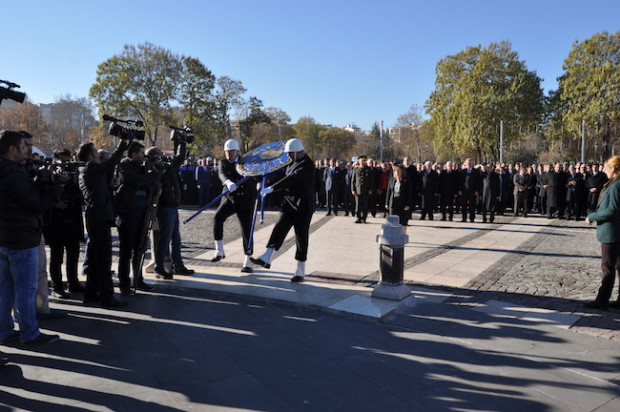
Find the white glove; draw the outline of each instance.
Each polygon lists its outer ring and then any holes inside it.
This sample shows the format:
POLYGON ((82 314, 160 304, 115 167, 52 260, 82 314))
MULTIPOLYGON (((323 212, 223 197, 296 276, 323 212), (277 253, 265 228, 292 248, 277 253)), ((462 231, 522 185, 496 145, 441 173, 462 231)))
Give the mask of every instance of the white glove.
POLYGON ((264 197, 268 195, 274 191, 273 188, 269 187, 264 187, 266 188, 261 189, 261 196, 264 197))
POLYGON ((229 180, 226 180, 225 184, 227 187, 229 192, 233 192, 237 187, 237 185, 233 182, 229 180))

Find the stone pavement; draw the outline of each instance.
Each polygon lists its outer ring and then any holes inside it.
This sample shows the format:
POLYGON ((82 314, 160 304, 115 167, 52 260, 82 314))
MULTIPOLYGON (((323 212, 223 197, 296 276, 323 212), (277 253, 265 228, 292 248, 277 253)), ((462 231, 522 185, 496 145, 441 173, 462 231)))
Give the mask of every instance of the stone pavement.
MULTIPOLYGON (((194 223, 183 226, 183 239, 188 245, 186 263, 199 272, 194 277, 177 277, 172 281, 157 281, 147 274, 158 290, 131 297, 126 310, 114 311, 83 307, 76 299, 52 304, 71 313, 68 318, 41 323, 44 330, 61 333, 62 342, 40 348, 0 347, 14 362, 0 371, 0 405, 8 410, 213 410, 326 411, 395 410, 418 411, 459 410, 620 411, 620 311, 583 311, 582 302, 593 298, 599 285, 600 256, 594 230, 579 222, 527 218, 500 217, 492 224, 412 220, 405 252, 405 279, 413 294, 402 303, 372 299, 370 292, 379 279, 379 251, 375 239, 384 220, 379 218, 357 226, 349 216, 328 217, 317 211, 312 222, 307 282, 292 285, 289 280, 295 267, 293 234, 274 258, 271 270, 257 269, 250 275, 238 272, 242 262, 241 241, 227 228, 238 223, 227 221, 226 259, 212 265, 207 223, 213 211, 207 211, 194 223)), ((255 236, 256 254, 261 254, 277 214, 269 212, 255 236)))

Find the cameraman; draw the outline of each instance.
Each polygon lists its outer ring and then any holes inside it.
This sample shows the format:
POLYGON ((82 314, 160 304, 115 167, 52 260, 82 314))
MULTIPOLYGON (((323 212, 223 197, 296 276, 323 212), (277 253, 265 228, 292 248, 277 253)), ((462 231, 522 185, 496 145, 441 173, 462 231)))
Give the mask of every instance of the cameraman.
POLYGON ((161 193, 158 200, 157 215, 159 234, 155 248, 155 271, 157 278, 169 280, 173 279, 173 274, 166 271, 164 265, 166 255, 172 242, 172 249, 171 254, 173 266, 173 273, 179 275, 192 275, 195 271, 185 267, 181 254, 181 239, 179 227, 179 218, 178 209, 180 205, 182 194, 182 185, 179 173, 180 168, 185 158, 187 142, 182 139, 175 141, 174 148, 176 155, 169 164, 162 162, 163 152, 157 147, 152 147, 148 149, 146 154, 149 161, 153 162, 161 171, 161 193))
POLYGON ((45 236, 50 248, 50 262, 49 269, 53 287, 53 296, 65 299, 70 298, 64 287, 62 279, 62 271, 63 257, 65 250, 67 255, 66 272, 70 293, 82 293, 84 290, 78 279, 78 266, 80 241, 84 239, 83 220, 81 207, 82 197, 78 183, 77 163, 70 163, 71 153, 67 148, 53 153, 59 162, 54 164, 67 174, 67 179, 60 199, 51 210, 49 224, 45 232, 45 236))
POLYGON ((154 186, 158 178, 157 172, 148 169, 143 165, 145 149, 143 145, 135 141, 129 145, 126 157, 121 160, 119 167, 121 184, 114 194, 114 208, 120 219, 120 223, 118 227, 119 243, 119 258, 118 267, 119 287, 122 295, 127 296, 133 295, 130 285, 130 264, 133 268, 135 288, 139 290, 152 291, 153 287, 144 282, 142 274, 137 272, 142 259, 140 242, 142 233, 145 229, 144 220, 147 204, 147 193, 151 190, 157 190, 154 186))
POLYGON ((60 191, 60 186, 48 184, 41 179, 35 182, 20 164, 27 158, 26 134, 15 131, 5 130, 0 133, 0 342, 5 343, 18 340, 25 344, 41 344, 59 341, 58 335, 47 335, 39 332, 35 308, 35 295, 37 291, 38 263, 38 247, 41 241, 43 223, 42 212, 50 208, 57 199, 60 191), (14 322, 10 312, 16 306, 16 315, 20 328, 20 332, 14 331, 14 322))
POLYGON ((88 267, 86 284, 83 301, 85 305, 98 304, 103 307, 110 308, 123 307, 127 303, 114 299, 114 292, 111 274, 112 249, 111 228, 114 223, 114 212, 112 202, 112 195, 109 185, 109 180, 116 166, 120 161, 128 145, 128 139, 121 138, 121 142, 108 161, 103 162, 93 143, 86 143, 81 145, 78 150, 78 159, 87 164, 80 168, 79 184, 86 207, 86 225, 89 238, 87 253, 88 267))

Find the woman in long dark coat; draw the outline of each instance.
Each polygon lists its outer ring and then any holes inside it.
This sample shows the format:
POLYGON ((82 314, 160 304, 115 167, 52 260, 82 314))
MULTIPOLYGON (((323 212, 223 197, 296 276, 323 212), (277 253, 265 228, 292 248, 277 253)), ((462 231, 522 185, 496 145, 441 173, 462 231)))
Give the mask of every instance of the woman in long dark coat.
POLYGON ((404 175, 401 165, 395 165, 393 168, 393 174, 388 183, 385 208, 388 210, 390 215, 395 215, 399 216, 399 221, 401 225, 405 226, 405 231, 407 226, 409 216, 408 212, 411 199, 411 189, 409 183, 404 175))
POLYGON ((612 156, 605 164, 604 170, 609 179, 602 189, 596 210, 588 215, 586 219, 587 224, 597 223, 597 239, 601 243, 602 265, 602 282, 595 300, 587 303, 585 307, 606 310, 610 307, 620 308, 620 296, 614 301, 610 303, 615 281, 616 275, 620 276, 620 156, 612 156))

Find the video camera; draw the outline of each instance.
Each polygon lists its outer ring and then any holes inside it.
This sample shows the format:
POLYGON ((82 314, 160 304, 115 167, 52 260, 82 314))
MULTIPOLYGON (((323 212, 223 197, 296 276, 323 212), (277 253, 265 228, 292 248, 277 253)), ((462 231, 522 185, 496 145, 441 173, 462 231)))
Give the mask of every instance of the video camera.
POLYGON ((195 136, 191 135, 193 131, 192 127, 187 126, 183 128, 179 128, 171 125, 167 126, 171 129, 170 140, 176 143, 183 141, 189 144, 193 143, 195 140, 195 136))
POLYGON ((44 183, 49 183, 56 182, 61 184, 65 184, 70 181, 73 180, 77 182, 77 178, 79 174, 79 168, 86 165, 84 162, 55 162, 51 157, 47 157, 40 160, 36 160, 28 159, 27 163, 30 163, 35 166, 37 179, 44 183))
POLYGON ((137 120, 124 120, 118 119, 108 115, 104 114, 103 119, 105 121, 111 121, 108 133, 110 135, 118 137, 122 139, 135 140, 145 140, 145 131, 140 129, 144 126, 144 122, 137 120))
POLYGON ((23 103, 26 95, 25 93, 20 92, 10 89, 15 88, 19 88, 20 86, 14 83, 4 80, 0 80, 0 84, 5 84, 6 87, 0 85, 0 105, 3 99, 10 99, 15 101, 19 103, 23 103))

